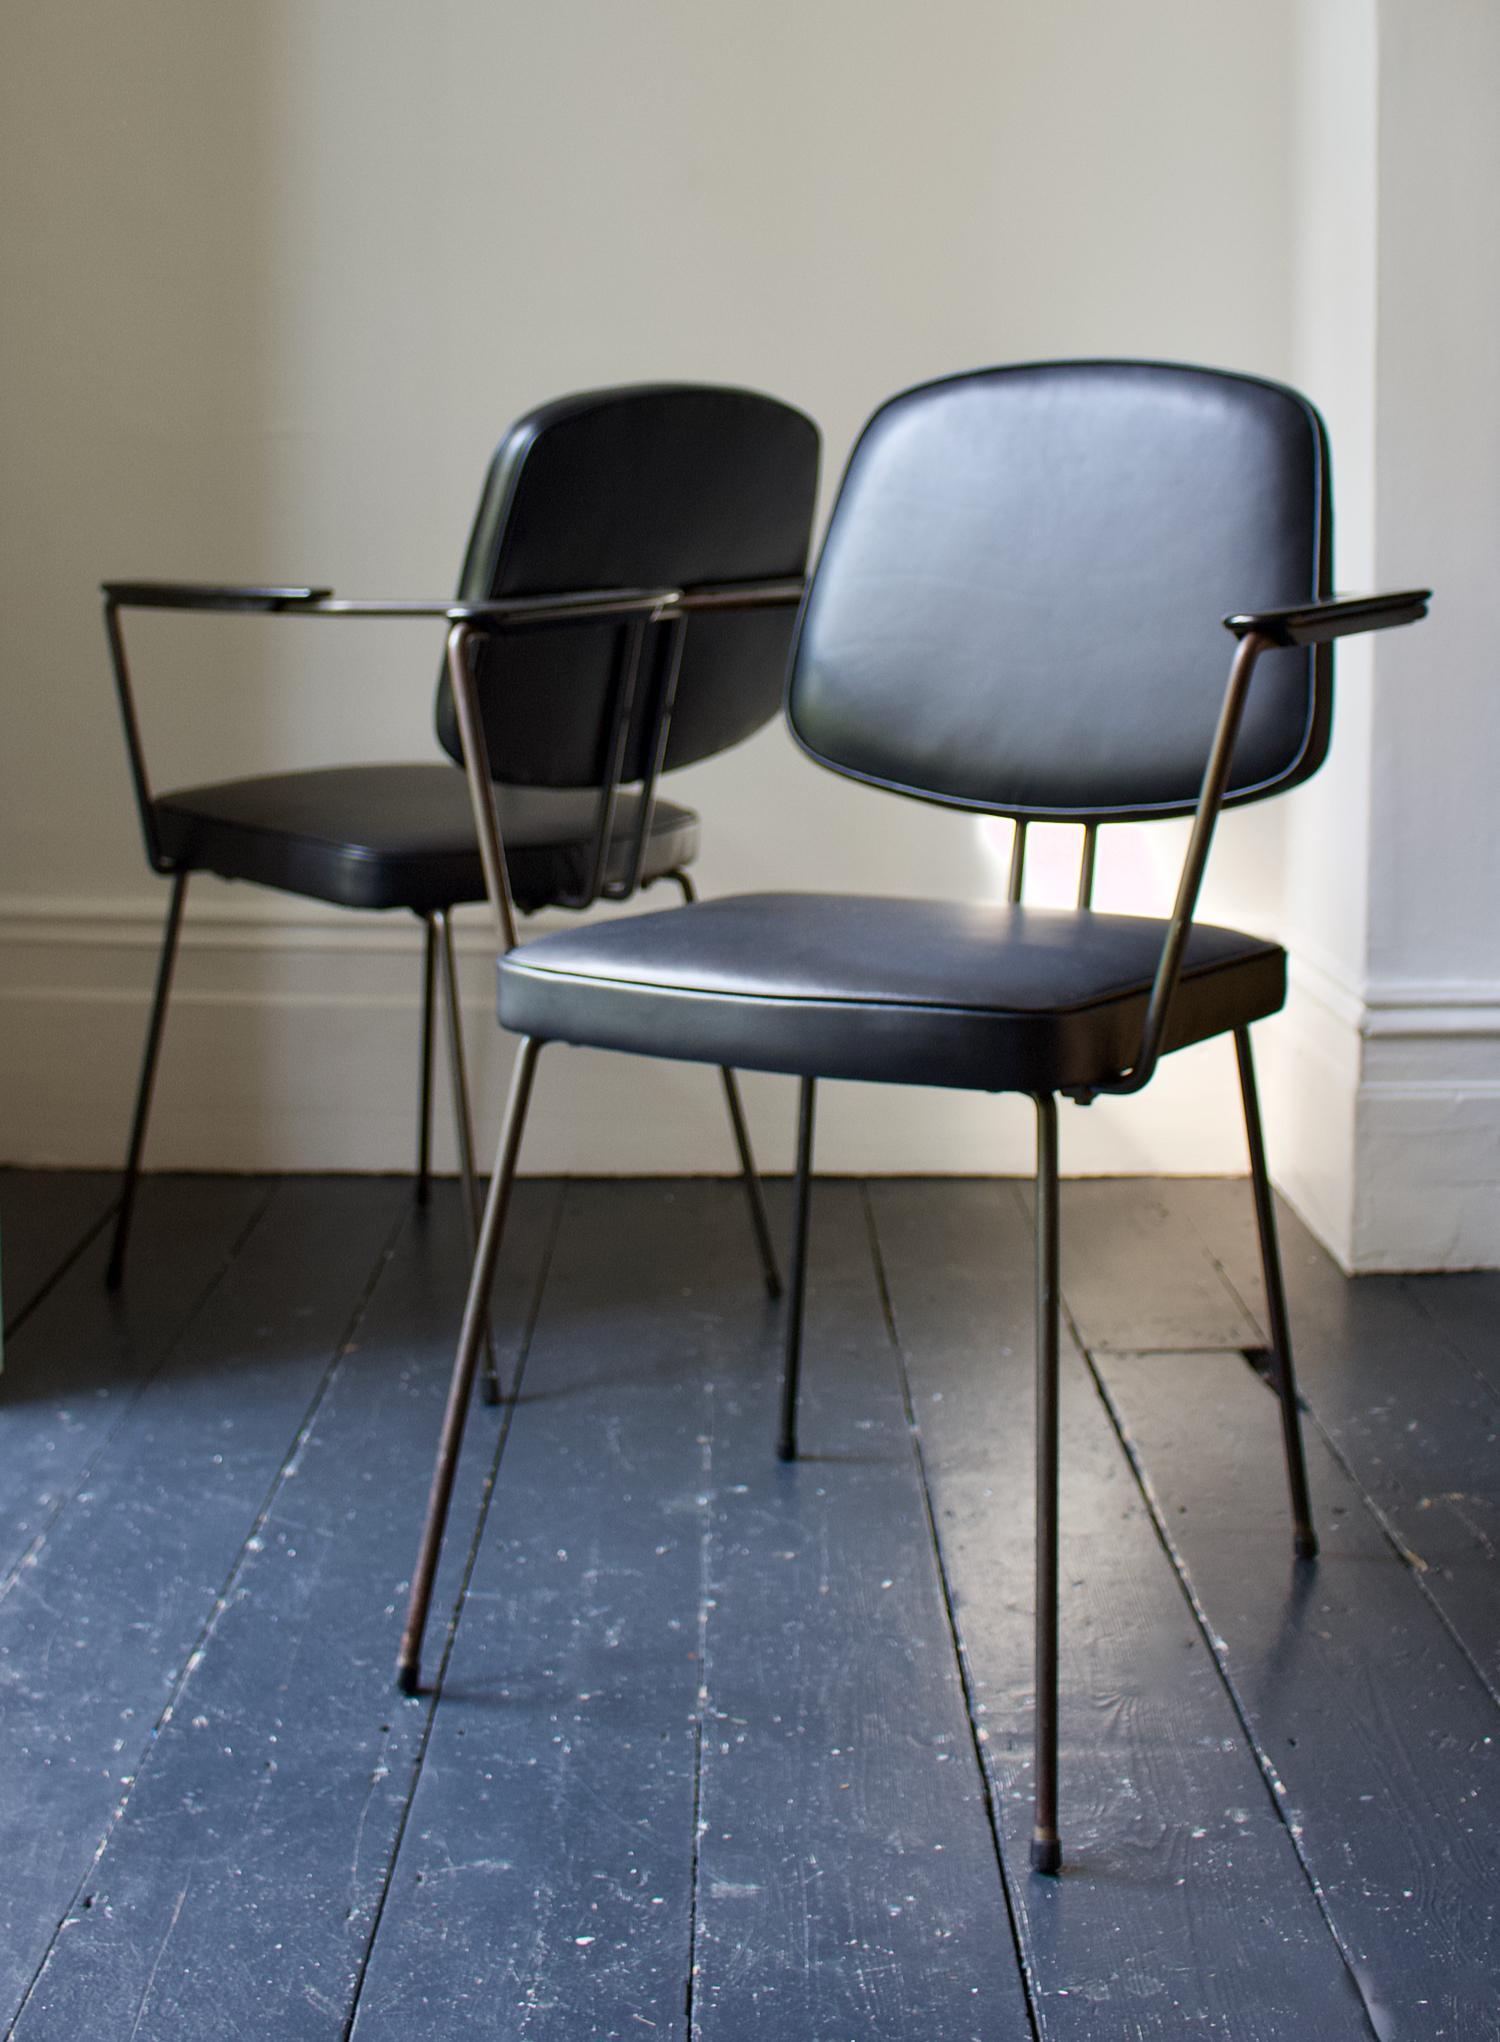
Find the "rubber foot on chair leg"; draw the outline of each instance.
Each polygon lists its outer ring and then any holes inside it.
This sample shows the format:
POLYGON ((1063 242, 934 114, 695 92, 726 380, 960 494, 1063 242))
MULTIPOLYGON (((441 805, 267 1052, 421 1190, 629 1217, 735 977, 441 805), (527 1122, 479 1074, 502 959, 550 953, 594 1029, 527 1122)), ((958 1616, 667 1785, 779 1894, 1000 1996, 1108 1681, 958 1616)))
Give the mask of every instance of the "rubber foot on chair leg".
POLYGON ((481 1379, 481 1399, 484 1404, 492 1407, 499 1406, 504 1399, 498 1377, 487 1373, 481 1379))
POLYGON ((796 1437, 784 1435, 778 1439, 776 1451, 778 1459, 784 1463, 795 1462, 798 1457, 796 1437))
POLYGON ((417 1696, 420 1692, 420 1668, 418 1663, 403 1661, 397 1664, 396 1681, 399 1690, 406 1696, 417 1696))
POLYGON ((1031 1865, 1034 1872, 1054 1877, 1060 1872, 1062 1863, 1061 1841, 1056 1837, 1039 1837, 1033 1836, 1030 1848, 1031 1865))
POLYGON ((1318 1557, 1319 1545, 1316 1533, 1310 1530, 1297 1530, 1294 1536, 1294 1548, 1296 1556, 1299 1560, 1312 1560, 1318 1557))

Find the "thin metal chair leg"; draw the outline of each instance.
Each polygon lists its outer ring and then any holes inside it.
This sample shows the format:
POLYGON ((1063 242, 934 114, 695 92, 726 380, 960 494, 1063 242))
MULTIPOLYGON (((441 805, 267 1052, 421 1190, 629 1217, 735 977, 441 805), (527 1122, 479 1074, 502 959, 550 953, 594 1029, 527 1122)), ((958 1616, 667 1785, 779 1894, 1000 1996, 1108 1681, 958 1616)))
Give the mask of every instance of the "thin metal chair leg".
POLYGON ((434 1026, 437 956, 437 934, 433 917, 427 914, 423 918, 424 938, 422 992, 422 1024, 420 1062, 418 1147, 415 1193, 417 1204, 424 1205, 428 1202, 430 1183, 434 1026))
MULTIPOLYGON (((782 1283, 772 1238, 761 1179, 754 1156, 736 1073, 730 1068, 721 1065, 720 1074, 750 1219, 768 1296, 774 1301, 782 1296, 782 1283)), ((679 870, 667 875, 677 882, 686 904, 693 904, 698 896, 688 873, 679 870)))
POLYGON ((1242 1025, 1234 1030, 1272 1348, 1271 1356, 1281 1418, 1290 1504, 1294 1526, 1294 1548, 1299 1559, 1311 1559, 1317 1556, 1318 1543, 1311 1512, 1294 1366, 1273 1197, 1267 1168, 1254 1067, 1248 1027, 1242 1025))
POLYGON ((423 1530, 412 1581, 396 1676, 403 1693, 415 1694, 419 1689, 421 1650, 475 1374, 485 1336, 488 1298, 500 1249, 536 1063, 542 1044, 532 1038, 521 1038, 466 1301, 423 1530))
MULTIPOLYGON (((459 991, 450 915, 441 910, 431 917, 441 954, 454 1118, 463 1200, 471 1239, 477 1247, 480 1228, 480 1211, 475 1170, 472 1124, 462 1032, 459 991)), ((486 1318, 483 1343, 485 1364, 481 1394, 488 1405, 500 1403, 501 1390, 491 1328, 486 1318)))
POLYGON ((1057 1814, 1058 1762, 1059 1319, 1059 1198, 1057 1114, 1055 1097, 1036 1094, 1037 1126, 1036 1213, 1036 1513, 1035 1664, 1036 1698, 1035 1753, 1036 1784, 1031 1863, 1036 1872, 1056 1875, 1062 1863, 1057 1814))
POLYGON ((740 1164, 741 1178, 768 1296, 774 1301, 782 1295, 782 1285, 772 1240, 762 1183, 752 1150, 736 1074, 730 1067, 720 1067, 720 1074, 733 1136, 740 1164))
POLYGON ((801 1351, 804 1312, 813 1151, 816 1079, 804 1076, 800 1081, 798 1142, 794 1198, 792 1245, 786 1310, 779 1432, 777 1450, 779 1458, 786 1462, 797 1458, 797 1425, 801 1351))
POLYGON ((112 1291, 120 1287, 139 1176, 165 1019, 179 940, 189 874, 185 869, 175 875, 167 913, 125 1167, 106 1276, 106 1287, 112 1291))

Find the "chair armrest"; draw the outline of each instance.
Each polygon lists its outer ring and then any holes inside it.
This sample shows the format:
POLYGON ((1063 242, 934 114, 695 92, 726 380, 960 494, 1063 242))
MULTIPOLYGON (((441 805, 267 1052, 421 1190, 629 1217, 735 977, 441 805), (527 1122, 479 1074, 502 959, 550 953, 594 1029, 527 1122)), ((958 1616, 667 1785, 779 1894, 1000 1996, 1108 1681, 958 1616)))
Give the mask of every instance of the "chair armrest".
POLYGON ((227 612, 272 612, 323 602, 333 594, 330 588, 258 586, 145 580, 102 583, 102 594, 116 607, 227 612))
POLYGON ((1411 590, 1380 595, 1333 597, 1298 606, 1226 617, 1223 625, 1239 640, 1254 632, 1278 647, 1301 646, 1325 642, 1342 636, 1410 624, 1426 616, 1431 590, 1411 590))

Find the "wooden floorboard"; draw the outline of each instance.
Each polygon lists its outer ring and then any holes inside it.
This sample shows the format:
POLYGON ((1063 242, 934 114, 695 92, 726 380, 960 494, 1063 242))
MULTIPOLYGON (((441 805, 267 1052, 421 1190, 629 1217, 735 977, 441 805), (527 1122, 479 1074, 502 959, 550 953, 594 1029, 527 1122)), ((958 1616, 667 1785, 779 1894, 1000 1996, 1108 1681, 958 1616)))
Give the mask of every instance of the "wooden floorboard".
MULTIPOLYGON (((435 1186, 432 1208, 409 1216, 292 1455, 282 1467, 185 1680, 14 2032, 19 2039, 142 2032, 169 2042, 210 2035, 343 2036, 425 1739, 429 1702, 399 1697, 392 1679, 404 1589, 420 1518, 469 1256, 455 1186, 435 1186)), ((555 1191, 528 1184, 520 1193, 493 1316, 503 1366, 520 1348, 551 1231, 555 1191)), ((501 1419, 477 1406, 455 1499, 461 1529, 476 1515, 501 1419)), ((368 1216, 342 1213, 343 1250, 324 1239, 311 1245, 377 1271, 394 1191, 368 1216)), ((461 1535, 446 1551, 434 1605, 440 1614, 454 1603, 468 1553, 461 1535)))
POLYGON ((697 1692, 703 1345, 747 1271, 718 1226, 705 1228, 692 1188, 581 1185, 569 1191, 513 1420, 355 2025, 358 2042, 423 2034, 628 2037, 682 2032, 691 1919, 697 1692), (702 1304, 680 1294, 698 1251, 707 1256, 702 1304))
POLYGON ((1500 1396, 1500 1271, 1480 1271, 1401 1279, 1402 1287, 1450 1345, 1459 1351, 1492 1391, 1500 1396))
POLYGON ((15 1328, 41 1292, 60 1274, 111 1213, 119 1188, 118 1173, 5 1168, 0 1169, 0 1292, 6 1333, 15 1328))
POLYGON ((0 2006, 15 2007, 130 1793, 158 1726, 308 1410, 406 1194, 382 1179, 292 1181, 276 1192, 264 1216, 165 1363, 126 1411, 77 1493, 15 1575, 0 1609, 0 1650, 13 1673, 0 1720, 0 1772, 10 1781, 0 1834, 0 2006))
POLYGON ((427 1660, 440 1691, 401 1701, 389 1677, 468 1258, 452 1185, 421 1215, 401 1181, 149 1179, 125 1292, 102 1291, 109 1180, 45 1176, 30 1222, 2 1174, 6 1253, 28 1289, 0 1393, 0 2030, 20 2041, 187 2042, 187 2037, 639 2037, 721 2042, 1330 2037, 1500 2037, 1497 1491, 1492 1279, 1346 1281, 1290 1218, 1284 1236, 1325 1559, 1292 1567, 1273 1400, 1241 1353, 1264 1339, 1252 1215, 1243 1183, 1068 1185, 1064 1303, 1090 1354, 1064 1353, 1063 1878, 1030 1873, 1032 1241, 1024 1186, 823 1182, 816 1196, 802 1461, 783 1468, 772 1453, 780 1316, 763 1298, 737 1186, 721 1182, 522 1185, 494 1309, 506 1366, 526 1365, 518 1403, 473 1412, 427 1660))
POLYGON ((693 2034, 712 2042, 751 2036, 857 2037, 886 2042, 928 2033, 955 2042, 1009 2042, 1032 2032, 897 1364, 881 1300, 862 1185, 822 1184, 814 1197, 799 1462, 784 1467, 774 1457, 779 1359, 772 1340, 712 1355, 703 1747, 693 2034))
MULTIPOLYGON (((1299 1383, 1313 1418, 1393 1540, 1407 1554, 1422 1586, 1500 1703, 1500 1399, 1470 1359, 1478 1340, 1470 1306, 1442 1307, 1442 1279, 1363 1278, 1351 1284, 1291 1213, 1283 1208, 1281 1229, 1299 1383), (1469 1323, 1465 1339, 1457 1343, 1449 1329, 1462 1310, 1469 1323)), ((1176 1218, 1177 1239, 1201 1238, 1237 1289, 1258 1284, 1254 1233, 1243 1201, 1230 1196, 1234 1186, 1163 1186, 1163 1207, 1176 1218)), ((1455 1279, 1473 1297, 1470 1278, 1455 1279)))
POLYGON ((1368 2024, 1283 1824, 1267 1795, 1229 1699, 1081 1360, 1066 1349, 1063 1425, 1061 1824, 1066 1870, 1055 1882, 1029 1873, 1034 1703, 1031 1618, 1033 1243, 1023 1204, 1006 1185, 885 1183, 871 1186, 880 1242, 976 1703, 1041 2034, 1054 2038, 1223 2036, 1369 2038, 1368 2024))
POLYGON ((1265 1769, 1381 2034, 1466 2038, 1500 2037, 1500 1718, 1491 1699, 1342 1470, 1313 1431, 1308 1456, 1324 1551, 1312 1565, 1294 1563, 1280 1473, 1275 1408, 1264 1385, 1231 1355, 1103 1356, 1100 1368, 1265 1769))

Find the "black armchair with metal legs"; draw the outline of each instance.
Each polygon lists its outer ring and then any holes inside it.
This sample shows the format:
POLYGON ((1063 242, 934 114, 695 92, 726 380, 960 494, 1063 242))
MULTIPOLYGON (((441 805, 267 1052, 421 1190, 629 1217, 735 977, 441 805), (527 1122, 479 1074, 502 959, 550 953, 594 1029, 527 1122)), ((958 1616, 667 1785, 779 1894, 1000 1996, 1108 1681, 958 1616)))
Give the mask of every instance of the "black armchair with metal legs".
MULTIPOLYGON (((545 405, 514 424, 491 461, 455 599, 430 603, 334 601, 329 590, 115 582, 104 587, 106 623, 148 860, 173 881, 107 1278, 121 1281, 188 881, 200 870, 354 908, 409 910, 424 923, 416 1188, 425 1198, 430 1162, 435 1004, 441 982, 462 1188, 474 1232, 479 1218, 451 919, 454 907, 486 898, 485 873, 466 776, 450 762, 308 770, 152 794, 125 656, 122 613, 137 608, 349 617, 439 617, 478 651, 473 682, 486 703, 487 755, 506 832, 511 896, 520 913, 622 900, 665 878, 694 898, 686 868, 698 854, 699 816, 656 795, 659 773, 704 758, 746 737, 775 714, 810 535, 818 456, 818 431, 802 413, 764 395, 709 386, 663 385, 584 393, 545 405), (702 621, 685 647, 680 620, 658 616, 663 595, 747 583, 771 600, 702 621)), ((778 1295, 778 1274, 736 1080, 727 1066, 720 1077, 767 1287, 778 1295)), ((435 707, 439 740, 455 761, 462 753, 446 662, 435 707)))
MULTIPOLYGON (((900 395, 876 413, 855 448, 798 625, 786 707, 794 738, 817 762, 872 786, 1017 824, 1009 902, 977 904, 810 894, 734 897, 548 936, 519 949, 501 898, 500 1021, 521 1039, 457 1355, 397 1677, 415 1688, 430 1592, 530 1086, 542 1045, 556 1041, 786 1073, 800 1078, 800 1126, 779 1451, 793 1459, 816 1081, 843 1078, 1030 1094, 1037 1120, 1036 1391, 1036 1726, 1034 1868, 1061 1866, 1057 1805, 1059 1100, 1141 1090, 1164 1054, 1226 1032, 1237 1046, 1297 1556, 1317 1552, 1248 1029, 1284 1003, 1285 953, 1273 942, 1193 920, 1217 812, 1295 786, 1321 764, 1330 734, 1332 639, 1425 615, 1426 591, 1349 601, 1330 596, 1331 513, 1326 435, 1316 410, 1288 389, 1240 376, 1170 365, 1095 362, 1032 365, 963 375, 900 395), (1090 907, 1096 835, 1102 823, 1191 814, 1192 832, 1170 918, 1102 914, 1090 907), (1078 907, 1048 912, 1020 905, 1029 821, 1079 823, 1084 843, 1078 907), (1220 618, 1239 641, 1223 693, 1220 618)), ((500 870, 500 819, 488 803, 488 855, 500 870)))

